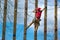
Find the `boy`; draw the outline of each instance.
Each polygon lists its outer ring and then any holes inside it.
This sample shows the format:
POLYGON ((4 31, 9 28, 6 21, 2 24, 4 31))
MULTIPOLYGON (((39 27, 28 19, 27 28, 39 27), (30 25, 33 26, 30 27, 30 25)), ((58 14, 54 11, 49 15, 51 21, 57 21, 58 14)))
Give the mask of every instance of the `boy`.
POLYGON ((39 22, 41 21, 40 17, 41 18, 42 11, 46 9, 45 8, 41 10, 41 8, 36 8, 33 12, 35 13, 35 17, 31 23, 30 23, 26 29, 28 29, 34 22, 35 28, 37 31, 39 24, 40 26, 39 22))

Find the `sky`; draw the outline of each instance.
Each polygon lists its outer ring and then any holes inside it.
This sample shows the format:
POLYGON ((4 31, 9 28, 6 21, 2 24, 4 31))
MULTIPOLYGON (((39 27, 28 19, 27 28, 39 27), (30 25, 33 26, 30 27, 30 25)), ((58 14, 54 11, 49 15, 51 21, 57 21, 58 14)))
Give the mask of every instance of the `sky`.
MULTIPOLYGON (((23 40, 24 34, 24 10, 25 4, 25 0, 18 0, 18 4, 17 13, 17 22, 16 31, 17 29, 16 34, 16 40, 23 40)), ((48 0, 47 3, 47 40, 54 40, 54 0, 48 0)), ((14 13, 13 15, 14 11, 14 0, 8 0, 7 4, 8 2, 7 10, 7 14, 6 27, 6 35, 5 39, 8 40, 12 40, 13 38, 13 22, 14 18, 13 20, 14 16, 14 13)), ((32 21, 34 17, 34 13, 32 12, 35 8, 34 4, 35 5, 34 3, 36 2, 33 0, 28 0, 28 11, 27 20, 27 24, 28 26, 31 21, 32 21)), ((37 35, 37 39, 40 40, 44 40, 44 10, 42 13, 40 25, 38 29, 37 35)), ((4 0, 1 0, 1 5, 0 18, 0 40, 2 39, 2 31, 3 27, 2 26, 3 20, 3 16, 4 10, 3 12, 4 8, 4 0)), ((27 31, 27 40, 34 40, 34 25, 32 25, 27 31)), ((60 24, 60 11, 59 13, 60 7, 59 9, 60 5, 60 0, 56 0, 58 1, 58 12, 57 10, 58 18, 58 40, 60 39, 60 26, 59 28, 60 24)), ((41 7, 43 10, 44 6, 44 0, 38 0, 38 7, 41 7)))

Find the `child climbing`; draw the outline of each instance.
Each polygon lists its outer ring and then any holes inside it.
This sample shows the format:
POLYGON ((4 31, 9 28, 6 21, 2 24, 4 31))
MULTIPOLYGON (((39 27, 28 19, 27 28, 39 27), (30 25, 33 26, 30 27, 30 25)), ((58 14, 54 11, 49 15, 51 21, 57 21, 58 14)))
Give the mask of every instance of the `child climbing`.
POLYGON ((30 23, 26 29, 27 29, 34 23, 36 30, 37 30, 39 25, 41 24, 39 22, 41 21, 40 17, 41 18, 42 11, 46 9, 44 7, 41 11, 41 8, 36 8, 33 12, 35 13, 35 17, 31 23, 30 23))

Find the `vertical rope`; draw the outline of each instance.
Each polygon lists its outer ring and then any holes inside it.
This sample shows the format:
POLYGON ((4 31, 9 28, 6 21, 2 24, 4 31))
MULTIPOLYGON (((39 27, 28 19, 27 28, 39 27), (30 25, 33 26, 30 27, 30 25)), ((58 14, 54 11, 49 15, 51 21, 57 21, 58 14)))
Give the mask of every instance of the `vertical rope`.
POLYGON ((46 10, 45 8, 44 17, 44 40, 47 40, 47 0, 45 0, 45 3, 44 3, 46 10))
POLYGON ((13 40, 16 40, 16 29, 17 17, 17 4, 18 0, 15 0, 14 12, 14 24, 13 35, 13 40))
POLYGON ((24 12, 25 10, 24 17, 24 40, 26 40, 26 35, 27 29, 26 31, 27 23, 27 17, 28 5, 28 0, 25 0, 25 8, 24 12))
POLYGON ((3 25, 2 36, 2 40, 5 40, 5 36, 6 26, 6 21, 7 9, 7 0, 4 0, 4 14, 3 21, 3 25))
POLYGON ((54 35, 54 40, 58 40, 57 37, 57 0, 54 0, 55 4, 55 13, 53 14, 55 14, 54 18, 55 18, 54 30, 56 31, 54 31, 55 37, 54 35))

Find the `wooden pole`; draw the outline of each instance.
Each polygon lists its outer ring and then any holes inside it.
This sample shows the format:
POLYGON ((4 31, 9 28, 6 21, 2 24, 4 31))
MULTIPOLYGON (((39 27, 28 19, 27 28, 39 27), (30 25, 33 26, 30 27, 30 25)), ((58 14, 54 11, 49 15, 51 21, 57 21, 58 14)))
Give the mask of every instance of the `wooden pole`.
POLYGON ((46 10, 45 8, 44 17, 44 40, 47 40, 47 0, 45 0, 45 3, 44 3, 46 10))
POLYGON ((54 33, 55 33, 54 40, 58 40, 57 37, 57 0, 53 0, 55 1, 55 13, 53 14, 55 14, 54 18, 55 18, 54 30, 55 30, 54 33))
MULTIPOLYGON (((35 26, 34 29, 34 40, 37 40, 37 32, 36 27, 38 27, 35 21, 34 26, 35 26)), ((39 7, 38 6, 38 0, 35 0, 35 8, 39 7)))
POLYGON ((27 29, 26 31, 27 25, 27 17, 28 5, 28 0, 25 0, 25 8, 24 12, 25 10, 24 17, 24 40, 26 40, 26 35, 27 29))
POLYGON ((3 25, 2 36, 2 40, 5 40, 5 36, 6 26, 6 21, 7 9, 7 0, 4 0, 4 14, 3 21, 3 25))
POLYGON ((14 24, 13 35, 13 40, 16 40, 16 29, 17 17, 17 4, 18 0, 15 0, 14 12, 14 24))

